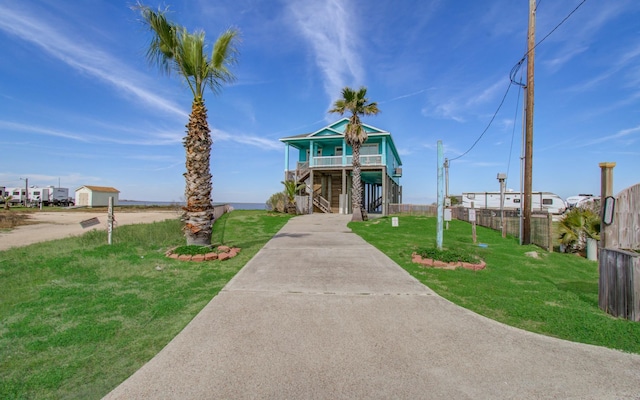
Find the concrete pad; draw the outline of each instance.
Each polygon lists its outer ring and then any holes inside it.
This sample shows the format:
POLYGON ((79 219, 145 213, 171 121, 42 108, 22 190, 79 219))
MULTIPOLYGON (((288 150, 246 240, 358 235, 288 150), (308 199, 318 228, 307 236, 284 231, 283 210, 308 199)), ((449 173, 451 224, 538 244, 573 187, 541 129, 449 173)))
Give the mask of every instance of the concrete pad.
POLYGON ((345 233, 348 219, 343 216, 312 215, 292 219, 194 319, 165 349, 105 398, 110 399, 207 399, 212 398, 263 399, 353 399, 425 398, 442 399, 640 399, 640 356, 541 336, 500 324, 452 304, 422 285, 389 259, 355 235, 345 233), (337 241, 327 237, 332 228, 337 241))

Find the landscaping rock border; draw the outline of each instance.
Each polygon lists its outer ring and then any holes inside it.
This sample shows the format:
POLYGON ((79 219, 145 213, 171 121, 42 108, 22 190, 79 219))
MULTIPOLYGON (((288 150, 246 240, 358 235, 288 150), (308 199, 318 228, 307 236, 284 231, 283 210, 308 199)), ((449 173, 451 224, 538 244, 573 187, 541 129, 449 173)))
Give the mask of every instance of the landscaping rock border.
POLYGON ((204 254, 189 255, 183 254, 177 254, 172 251, 177 247, 172 248, 168 250, 164 255, 169 258, 174 259, 181 261, 188 261, 201 262, 217 260, 223 261, 234 257, 241 252, 241 248, 232 247, 222 245, 208 253, 204 254))
POLYGON ((445 262, 422 257, 422 256, 414 252, 412 254, 412 262, 426 266, 443 269, 454 270, 460 267, 474 271, 481 270, 486 268, 486 263, 483 261, 477 264, 470 263, 464 262, 445 262))

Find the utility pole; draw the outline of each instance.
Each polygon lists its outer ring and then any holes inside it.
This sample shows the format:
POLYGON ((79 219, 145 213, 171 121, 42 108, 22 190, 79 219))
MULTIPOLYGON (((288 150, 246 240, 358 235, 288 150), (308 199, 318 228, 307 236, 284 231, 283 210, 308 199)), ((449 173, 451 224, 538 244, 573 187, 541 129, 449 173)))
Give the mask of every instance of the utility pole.
POLYGON ((527 75, 526 98, 526 106, 525 115, 526 119, 525 134, 524 176, 523 223, 523 231, 522 244, 527 245, 531 243, 531 222, 532 200, 532 168, 533 146, 533 125, 534 103, 534 59, 535 37, 535 24, 536 0, 529 0, 528 40, 527 41, 527 75))

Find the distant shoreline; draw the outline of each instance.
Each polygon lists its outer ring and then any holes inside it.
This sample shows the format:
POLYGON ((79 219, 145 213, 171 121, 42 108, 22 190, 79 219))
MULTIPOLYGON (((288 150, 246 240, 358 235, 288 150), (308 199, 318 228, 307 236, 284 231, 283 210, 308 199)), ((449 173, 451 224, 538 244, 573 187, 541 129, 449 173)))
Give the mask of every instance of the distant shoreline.
MULTIPOLYGON (((130 200, 118 200, 118 206, 170 206, 174 205, 179 206, 184 205, 184 202, 166 201, 152 201, 130 200)), ((240 210, 266 210, 266 203, 254 203, 232 202, 215 202, 214 205, 229 204, 233 209, 240 210)))

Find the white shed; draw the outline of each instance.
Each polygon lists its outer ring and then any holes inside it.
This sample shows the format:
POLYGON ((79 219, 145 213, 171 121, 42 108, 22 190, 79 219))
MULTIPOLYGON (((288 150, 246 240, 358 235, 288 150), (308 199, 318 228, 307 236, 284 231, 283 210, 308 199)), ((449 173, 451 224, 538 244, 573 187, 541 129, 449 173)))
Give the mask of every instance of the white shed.
POLYGON ((114 197, 113 204, 118 205, 118 197, 120 192, 116 189, 111 187, 83 185, 75 190, 75 206, 86 206, 90 207, 99 206, 108 206, 109 197, 114 197))

